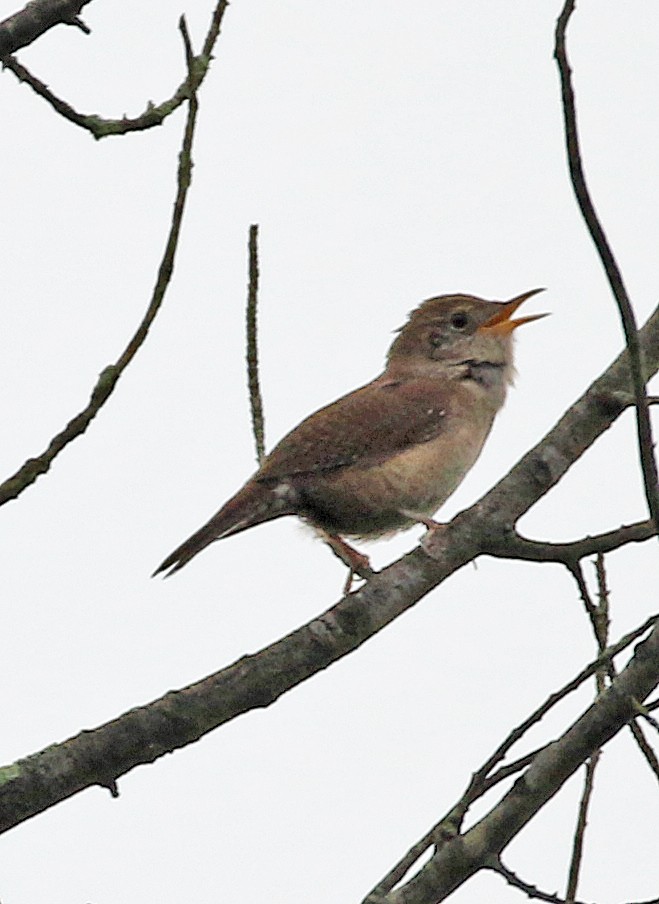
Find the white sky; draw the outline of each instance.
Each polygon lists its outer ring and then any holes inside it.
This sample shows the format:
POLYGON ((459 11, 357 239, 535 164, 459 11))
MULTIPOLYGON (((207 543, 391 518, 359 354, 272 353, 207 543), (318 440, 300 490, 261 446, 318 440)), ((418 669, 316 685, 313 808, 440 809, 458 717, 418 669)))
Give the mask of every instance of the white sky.
MULTIPOLYGON (((231 495, 255 468, 243 360, 247 229, 261 224, 261 361, 269 447, 309 412, 378 374, 393 331, 423 297, 458 290, 500 300, 539 285, 549 288, 527 311, 551 310, 554 316, 519 332, 516 385, 480 460, 439 516, 446 519, 482 495, 552 424, 622 347, 619 319, 568 187, 552 44, 559 3, 489 0, 333 3, 234 1, 227 11, 212 71, 202 90, 193 182, 173 284, 151 335, 97 419, 34 486, 0 512, 2 591, 0 762, 10 762, 207 675, 282 636, 336 602, 345 575, 335 559, 292 519, 282 519, 212 547, 172 580, 149 580, 152 569, 231 495)), ((460 795, 470 775, 517 722, 594 656, 595 647, 572 581, 563 569, 484 560, 461 571, 367 645, 263 711, 250 713, 182 751, 120 779, 120 799, 93 788, 10 831, 0 842, 1 904, 177 904, 268 900, 269 904, 356 902, 460 795)), ((117 357, 146 309, 168 226, 184 112, 157 130, 99 142, 62 120, 7 71, 0 81, 3 294, 0 360, 1 477, 9 476, 84 406, 99 372, 117 357)), ((568 36, 589 185, 621 264, 641 322, 657 304, 659 4, 582 0, 568 36)), ((136 2, 120 15, 115 4, 96 0, 83 10, 93 35, 60 26, 18 57, 79 111, 133 116, 170 94, 184 73, 177 17, 185 10, 197 49, 205 32, 212 0, 136 2)), ((656 787, 626 734, 607 747, 598 777, 580 898, 615 901, 656 896, 659 877, 656 787)), ((572 539, 646 517, 635 454, 633 420, 628 412, 521 523, 533 538, 572 539)), ((581 775, 566 787, 505 853, 507 864, 544 889, 563 891, 581 775)), ((647 543, 608 557, 614 639, 641 621, 656 605, 656 551, 647 543)), ((455 902, 520 900, 498 877, 480 875, 452 897, 455 902)), ((529 739, 532 744, 563 731, 593 692, 590 686, 529 739)), ((419 530, 369 548, 378 568, 414 546, 419 530)), ((0 19, 18 7, 2 0, 0 19)))

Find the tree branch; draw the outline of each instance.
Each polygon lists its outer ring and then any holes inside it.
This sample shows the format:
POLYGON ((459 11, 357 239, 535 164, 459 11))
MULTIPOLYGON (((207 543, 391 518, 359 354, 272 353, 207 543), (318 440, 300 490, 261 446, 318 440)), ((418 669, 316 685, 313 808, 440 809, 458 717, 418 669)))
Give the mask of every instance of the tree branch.
POLYGON ((32 0, 20 11, 11 15, 0 23, 0 60, 33 42, 51 28, 59 24, 74 25, 89 34, 89 30, 79 18, 80 10, 92 0, 32 0))
POLYGON ((509 885, 523 892, 529 898, 533 900, 540 900, 552 904, 584 904, 584 902, 578 902, 574 899, 569 902, 557 895, 542 891, 536 886, 525 882, 515 873, 504 865, 499 858, 494 858, 489 868, 501 875, 509 885))
MULTIPOLYGON (((516 520, 551 488, 597 437, 606 430, 625 407, 618 395, 628 387, 627 352, 623 352, 538 444, 480 501, 454 518, 433 540, 389 566, 315 620, 263 650, 184 690, 171 693, 152 704, 136 709, 101 727, 0 770, 0 830, 7 828, 93 784, 113 788, 115 779, 141 763, 150 763, 169 751, 182 747, 237 715, 273 702, 283 693, 360 646, 468 562, 489 549, 492 536, 509 531, 516 520)), ((659 368, 659 309, 639 332, 649 374, 659 368)))
POLYGON ((47 85, 36 77, 13 57, 6 57, 3 61, 4 67, 12 71, 19 81, 27 84, 59 114, 72 123, 90 132, 97 140, 113 135, 117 135, 146 130, 163 124, 164 120, 188 100, 192 91, 197 91, 203 82, 210 66, 213 48, 219 34, 223 16, 229 0, 221 0, 216 7, 205 39, 202 53, 188 62, 186 78, 170 98, 156 105, 149 101, 144 112, 135 118, 107 119, 95 114, 82 114, 52 92, 47 85))
POLYGON ((259 377, 258 344, 258 328, 257 319, 259 272, 258 247, 258 224, 250 225, 249 236, 249 272, 248 295, 246 310, 246 332, 247 346, 246 353, 248 384, 253 433, 255 442, 257 462, 261 465, 265 457, 265 432, 263 408, 259 377))
POLYGON ((559 690, 554 692, 533 712, 521 723, 515 727, 485 762, 473 775, 463 795, 423 838, 414 845, 385 877, 381 879, 362 904, 371 904, 375 901, 382 900, 403 878, 416 862, 432 845, 441 845, 447 840, 456 836, 471 805, 501 781, 526 767, 551 745, 546 744, 518 759, 499 768, 496 772, 491 772, 506 756, 511 749, 529 730, 539 723, 550 710, 578 688, 587 680, 612 662, 613 658, 658 623, 659 616, 654 616, 640 626, 621 638, 602 652, 599 656, 559 690))
MULTIPOLYGON (((614 421, 625 407, 624 394, 630 387, 628 355, 626 350, 616 360, 569 409, 537 446, 524 456, 508 475, 475 506, 457 516, 453 523, 460 523, 461 518, 476 516, 481 523, 496 524, 499 529, 483 532, 481 552, 500 557, 509 542, 514 549, 517 543, 513 528, 518 519, 551 488, 556 485, 569 468, 614 421)), ((640 345, 644 359, 644 377, 649 380, 659 368, 659 306, 639 332, 640 345)), ((436 536, 436 545, 441 553, 442 536, 436 536)))
POLYGON ((575 0, 566 0, 556 26, 554 55, 559 69, 568 161, 572 185, 581 212, 605 271, 606 276, 618 307, 629 352, 630 367, 636 407, 639 452, 646 496, 650 515, 659 529, 659 483, 657 465, 654 455, 654 444, 646 394, 642 360, 635 317, 621 273, 596 212, 588 190, 583 169, 577 129, 575 102, 565 42, 567 25, 575 7, 575 0))
POLYGON ((491 867, 492 862, 540 809, 594 751, 606 744, 636 713, 636 701, 645 698, 659 683, 659 627, 655 626, 649 637, 637 646, 633 657, 613 683, 561 737, 542 751, 523 775, 485 817, 465 833, 445 842, 411 880, 384 898, 389 904, 434 904, 444 899, 468 878, 482 869, 491 867))
MULTIPOLYGON (((77 111, 69 104, 54 94, 45 83, 39 79, 13 57, 7 57, 4 61, 4 67, 13 73, 19 81, 28 85, 34 92, 45 100, 55 111, 70 122, 90 132, 94 138, 98 140, 113 135, 120 135, 149 129, 163 124, 164 120, 186 102, 189 96, 190 78, 189 74, 170 98, 156 105, 149 101, 143 113, 133 118, 107 119, 95 114, 84 114, 77 111)), ((195 89, 201 84, 208 69, 208 63, 201 57, 197 57, 193 69, 193 78, 195 89)))
MULTIPOLYGON (((188 114, 179 159, 177 189, 168 237, 150 303, 144 316, 136 331, 117 361, 103 370, 92 392, 88 405, 66 425, 62 431, 52 438, 46 450, 35 458, 28 459, 16 473, 0 484, 0 505, 16 498, 41 475, 47 473, 54 459, 66 446, 84 432, 112 393, 119 379, 146 339, 149 330, 160 308, 171 279, 188 190, 191 182, 192 168, 191 155, 198 107, 191 73, 188 114)), ((184 39, 188 66, 193 60, 189 52, 189 41, 183 19, 181 29, 184 39)))
MULTIPOLYGON (((152 762, 165 753, 189 743, 237 715, 254 708, 267 706, 289 689, 354 650, 412 606, 462 566, 489 548, 492 536, 503 533, 557 481, 601 433, 607 429, 625 405, 609 403, 629 382, 625 351, 545 436, 502 480, 475 505, 455 517, 434 539, 398 560, 312 622, 261 651, 184 690, 170 693, 153 704, 134 710, 100 728, 82 734, 63 745, 55 745, 0 772, 0 831, 95 783, 111 787, 115 779, 140 763, 152 762)), ((649 373, 659 368, 659 309, 639 333, 649 373)))
MULTIPOLYGON (((601 754, 601 748, 593 751, 586 764, 584 784, 578 810, 577 822, 575 828, 566 894, 567 904, 575 904, 582 862, 588 813, 593 792, 595 775, 601 754)), ((596 570, 598 585, 598 605, 593 604, 588 591, 583 573, 578 562, 575 568, 574 575, 591 622, 600 656, 607 647, 610 623, 609 614, 609 593, 607 585, 603 553, 597 553, 596 570)), ((614 662, 610 660, 596 672, 596 683, 597 697, 604 692, 607 672, 614 677, 614 662)))
POLYGON ((488 554, 501 558, 540 562, 551 562, 562 563, 569 567, 580 560, 593 554, 610 552, 632 542, 642 542, 656 535, 657 531, 652 520, 647 520, 579 540, 565 543, 555 543, 530 540, 521 536, 515 532, 508 533, 500 538, 496 538, 494 542, 488 549, 488 554))

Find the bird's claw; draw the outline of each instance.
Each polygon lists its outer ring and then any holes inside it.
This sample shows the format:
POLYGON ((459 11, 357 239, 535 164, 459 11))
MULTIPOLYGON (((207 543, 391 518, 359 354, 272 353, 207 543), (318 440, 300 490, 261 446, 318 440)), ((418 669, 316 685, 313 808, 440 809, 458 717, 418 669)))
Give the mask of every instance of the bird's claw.
POLYGON ((375 572, 371 567, 369 558, 357 550, 337 535, 318 529, 319 533, 335 555, 348 567, 349 573, 343 588, 344 595, 350 592, 355 575, 365 581, 374 576, 375 572))

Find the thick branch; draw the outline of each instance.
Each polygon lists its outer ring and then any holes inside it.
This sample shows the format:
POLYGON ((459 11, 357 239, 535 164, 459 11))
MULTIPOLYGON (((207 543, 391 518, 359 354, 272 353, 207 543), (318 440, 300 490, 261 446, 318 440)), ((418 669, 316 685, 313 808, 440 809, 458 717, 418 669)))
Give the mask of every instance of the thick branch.
MULTIPOLYGON (((457 516, 433 542, 432 556, 420 547, 380 573, 314 621, 253 656, 247 657, 205 680, 124 715, 110 723, 0 770, 0 830, 5 829, 96 783, 112 788, 116 779, 138 765, 149 762, 200 737, 239 714, 274 702, 280 695, 353 650, 400 615, 459 568, 488 548, 492 535, 501 532, 552 487, 572 463, 609 426, 625 405, 609 401, 629 384, 624 352, 535 449, 528 453, 497 486, 470 509, 457 516)), ((651 373, 659 367, 659 310, 639 333, 651 373)))
POLYGON ((0 59, 28 45, 54 26, 60 24, 74 25, 88 31, 79 18, 80 11, 92 0, 32 0, 20 11, 0 22, 0 59))
POLYGON ((653 616, 642 625, 602 651, 600 655, 560 689, 554 692, 533 712, 517 726, 473 775, 463 795, 423 838, 419 840, 378 884, 366 898, 363 904, 373 904, 383 899, 402 879, 431 846, 456 836, 472 804, 497 784, 528 767, 549 745, 544 745, 497 769, 492 771, 507 755, 512 748, 532 727, 536 725, 558 704, 604 667, 611 666, 614 657, 624 650, 656 625, 659 617, 653 616))
POLYGON ((384 898, 391 904, 431 904, 443 900, 469 877, 490 864, 539 810, 548 801, 591 754, 610 740, 638 711, 637 701, 645 699, 659 683, 659 627, 655 627, 650 636, 637 647, 633 658, 613 683, 579 719, 558 740, 541 751, 532 764, 500 801, 481 821, 463 835, 446 841, 435 854, 407 884, 384 898))
MULTIPOLYGON (((628 390, 630 386, 628 355, 625 350, 615 361, 570 408, 539 444, 522 458, 506 477, 475 506, 455 519, 457 521, 466 516, 472 517, 475 509, 483 523, 497 526, 498 530, 483 531, 483 550, 496 556, 501 548, 501 534, 510 534, 517 520, 550 489, 557 484, 569 468, 615 420, 627 405, 619 390, 628 390)), ((644 379, 648 380, 659 370, 659 306, 639 332, 640 345, 644 360, 644 379)))

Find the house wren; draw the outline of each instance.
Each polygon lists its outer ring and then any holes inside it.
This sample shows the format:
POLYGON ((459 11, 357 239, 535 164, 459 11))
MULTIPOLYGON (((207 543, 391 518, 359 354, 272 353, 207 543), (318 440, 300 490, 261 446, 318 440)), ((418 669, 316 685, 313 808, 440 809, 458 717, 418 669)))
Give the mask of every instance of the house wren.
POLYGON ((384 372, 371 382, 313 413, 283 438, 243 487, 202 527, 165 559, 154 574, 177 571, 210 543, 283 515, 297 515, 350 550, 341 537, 374 538, 421 523, 433 527, 431 516, 455 490, 478 457, 514 375, 512 332, 520 325, 541 318, 543 314, 510 319, 519 306, 542 289, 535 289, 506 302, 492 302, 465 295, 446 295, 428 299, 416 308, 390 347, 384 372))

